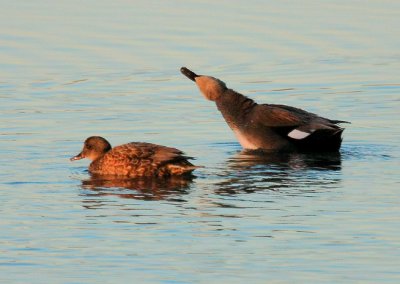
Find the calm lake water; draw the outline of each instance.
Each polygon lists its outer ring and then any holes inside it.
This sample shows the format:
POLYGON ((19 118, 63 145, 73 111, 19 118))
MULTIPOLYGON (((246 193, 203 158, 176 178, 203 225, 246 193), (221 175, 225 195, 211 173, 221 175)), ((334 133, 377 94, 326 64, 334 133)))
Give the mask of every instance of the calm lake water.
POLYGON ((388 1, 198 1, 0 1, 0 158, 0 283, 200 283, 400 283, 400 162, 400 35, 400 1, 388 1), (228 86, 261 102, 293 105, 335 119, 352 121, 346 128, 340 155, 281 155, 255 156, 244 153, 213 103, 204 100, 193 83, 179 73, 180 66, 222 79, 228 86), (146 141, 176 147, 197 158, 194 163, 205 167, 196 171, 194 180, 144 181, 112 181, 91 179, 87 171, 88 159, 72 163, 68 159, 80 151, 84 139, 92 135, 103 135, 114 145, 135 141, 146 141))

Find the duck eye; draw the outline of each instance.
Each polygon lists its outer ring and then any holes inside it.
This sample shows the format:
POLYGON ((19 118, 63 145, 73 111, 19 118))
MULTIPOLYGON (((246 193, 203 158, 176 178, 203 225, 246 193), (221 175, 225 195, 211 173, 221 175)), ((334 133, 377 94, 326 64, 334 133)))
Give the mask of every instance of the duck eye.
POLYGON ((86 148, 90 150, 92 149, 92 146, 90 145, 86 145, 86 148))

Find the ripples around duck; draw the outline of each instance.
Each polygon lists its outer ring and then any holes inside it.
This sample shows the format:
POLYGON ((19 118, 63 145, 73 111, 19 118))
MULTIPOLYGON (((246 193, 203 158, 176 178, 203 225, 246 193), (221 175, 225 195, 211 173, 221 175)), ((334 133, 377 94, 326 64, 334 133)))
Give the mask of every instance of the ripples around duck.
MULTIPOLYGON (((317 154, 291 153, 266 153, 254 151, 242 151, 234 154, 223 163, 219 165, 213 178, 217 180, 213 186, 215 194, 226 195, 244 193, 249 193, 266 190, 279 191, 286 189, 297 190, 314 186, 325 187, 335 185, 340 179, 340 175, 342 158, 340 153, 321 153, 317 154)), ((88 178, 82 180, 81 187, 88 196, 117 196, 123 198, 128 198, 144 200, 157 200, 181 198, 189 192, 192 184, 197 178, 196 174, 188 177, 154 178, 141 178, 131 179, 92 175, 88 178)), ((209 178, 207 173, 201 173, 197 174, 201 178, 209 178)))

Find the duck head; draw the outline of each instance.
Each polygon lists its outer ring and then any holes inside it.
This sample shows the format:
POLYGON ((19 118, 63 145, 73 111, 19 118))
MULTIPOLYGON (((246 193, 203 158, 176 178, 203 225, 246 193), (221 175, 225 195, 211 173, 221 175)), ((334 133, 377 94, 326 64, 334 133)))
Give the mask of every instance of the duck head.
POLYGON ((180 70, 183 75, 184 75, 191 80, 195 82, 198 87, 200 91, 206 99, 213 101, 217 100, 227 89, 226 84, 220 80, 216 78, 209 76, 198 75, 193 72, 185 67, 182 67, 180 70))
POLYGON ((82 150, 79 154, 75 156, 70 159, 72 161, 79 160, 85 158, 87 158, 93 161, 104 155, 106 153, 112 148, 109 142, 105 139, 99 136, 91 136, 85 140, 84 145, 82 150))

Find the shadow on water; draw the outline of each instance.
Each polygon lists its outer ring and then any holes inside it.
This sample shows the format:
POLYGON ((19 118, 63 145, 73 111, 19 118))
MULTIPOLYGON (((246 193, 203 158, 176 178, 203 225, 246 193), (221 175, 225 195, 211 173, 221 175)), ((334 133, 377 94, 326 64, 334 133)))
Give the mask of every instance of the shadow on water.
POLYGON ((341 179, 340 175, 342 159, 340 153, 322 153, 314 154, 292 153, 265 153, 250 151, 243 151, 228 159, 226 168, 221 172, 220 176, 224 177, 224 181, 217 183, 216 194, 226 194, 249 193, 265 190, 279 191, 288 188, 294 189, 300 192, 305 190, 308 192, 315 190, 315 188, 331 187, 338 183, 341 179))
POLYGON ((133 179, 109 177, 107 176, 91 175, 89 179, 83 180, 82 179, 81 188, 86 191, 85 195, 89 197, 100 196, 114 196, 128 199, 151 200, 163 200, 165 199, 179 201, 180 196, 187 194, 191 184, 193 182, 194 176, 162 178, 137 178, 133 179))

